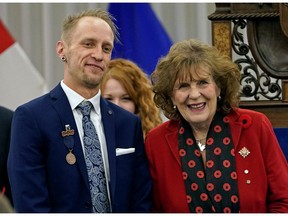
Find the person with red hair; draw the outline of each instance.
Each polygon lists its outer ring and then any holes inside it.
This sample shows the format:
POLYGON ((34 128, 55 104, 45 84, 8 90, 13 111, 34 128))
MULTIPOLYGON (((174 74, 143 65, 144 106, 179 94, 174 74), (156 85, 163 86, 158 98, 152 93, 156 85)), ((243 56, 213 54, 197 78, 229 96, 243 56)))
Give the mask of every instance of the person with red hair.
POLYGON ((143 133, 144 137, 153 128, 162 123, 162 121, 159 109, 156 106, 153 100, 153 94, 150 83, 148 77, 141 68, 132 61, 125 59, 120 58, 111 60, 106 71, 101 84, 101 93, 103 97, 110 101, 127 110, 137 115, 141 118, 142 124, 143 133))

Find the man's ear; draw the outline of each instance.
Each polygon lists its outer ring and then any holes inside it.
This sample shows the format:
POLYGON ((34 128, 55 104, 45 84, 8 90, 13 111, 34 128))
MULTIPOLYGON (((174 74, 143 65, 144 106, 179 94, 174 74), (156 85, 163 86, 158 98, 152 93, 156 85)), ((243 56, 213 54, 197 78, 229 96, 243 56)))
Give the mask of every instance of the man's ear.
POLYGON ((57 42, 56 47, 56 51, 59 58, 62 58, 60 57, 65 56, 64 49, 64 41, 61 40, 57 42))

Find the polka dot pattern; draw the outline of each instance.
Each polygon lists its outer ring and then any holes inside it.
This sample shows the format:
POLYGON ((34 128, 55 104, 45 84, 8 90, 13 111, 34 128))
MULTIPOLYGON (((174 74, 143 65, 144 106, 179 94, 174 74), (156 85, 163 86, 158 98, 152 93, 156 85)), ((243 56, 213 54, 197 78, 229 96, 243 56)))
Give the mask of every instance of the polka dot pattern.
POLYGON ((230 131, 229 124, 229 118, 218 113, 216 113, 209 130, 206 140, 206 169, 204 167, 201 153, 197 145, 190 125, 182 118, 179 128, 178 140, 179 142, 179 154, 181 161, 183 173, 183 179, 185 184, 187 200, 191 213, 239 213, 239 200, 236 169, 235 162, 235 154, 233 142, 230 131))

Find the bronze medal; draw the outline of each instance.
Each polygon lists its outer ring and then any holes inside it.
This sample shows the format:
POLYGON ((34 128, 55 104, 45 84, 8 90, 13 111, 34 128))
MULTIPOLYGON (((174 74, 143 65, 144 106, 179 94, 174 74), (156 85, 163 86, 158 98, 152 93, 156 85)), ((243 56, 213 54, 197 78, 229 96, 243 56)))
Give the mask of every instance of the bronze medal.
POLYGON ((75 164, 76 160, 76 158, 74 154, 70 151, 66 156, 66 159, 67 163, 71 165, 75 164))

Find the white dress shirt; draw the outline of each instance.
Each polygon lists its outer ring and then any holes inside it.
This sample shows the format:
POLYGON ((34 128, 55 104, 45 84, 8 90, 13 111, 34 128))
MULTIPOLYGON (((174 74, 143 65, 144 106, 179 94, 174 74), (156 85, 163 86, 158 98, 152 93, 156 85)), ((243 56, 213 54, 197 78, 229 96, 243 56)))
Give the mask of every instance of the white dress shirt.
POLYGON ((60 84, 67 97, 71 107, 78 130, 82 146, 83 153, 85 154, 85 151, 83 141, 84 134, 82 124, 82 114, 80 110, 76 109, 79 104, 84 100, 90 101, 92 103, 93 107, 90 114, 90 118, 94 125, 100 142, 101 149, 104 166, 106 178, 108 195, 109 197, 110 205, 111 207, 111 202, 109 188, 108 186, 110 181, 109 166, 107 148, 103 125, 101 118, 100 105, 100 99, 101 95, 100 88, 98 94, 93 97, 89 99, 84 98, 66 85, 62 80, 60 84))

